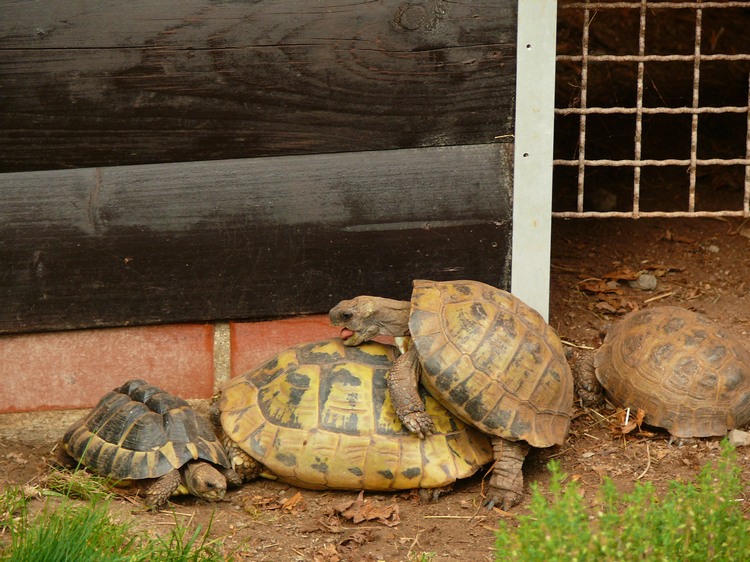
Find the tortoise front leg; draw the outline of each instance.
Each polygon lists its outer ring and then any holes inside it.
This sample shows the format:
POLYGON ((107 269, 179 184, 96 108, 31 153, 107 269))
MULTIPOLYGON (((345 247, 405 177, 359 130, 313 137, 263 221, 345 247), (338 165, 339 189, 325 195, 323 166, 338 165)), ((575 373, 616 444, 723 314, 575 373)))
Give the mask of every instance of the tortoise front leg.
POLYGON ((407 352, 402 355, 394 362, 388 377, 388 387, 391 394, 391 399, 398 417, 407 429, 416 434, 422 439, 427 435, 436 433, 436 429, 432 420, 426 410, 417 388, 420 368, 419 358, 415 347, 411 347, 407 352))
POLYGON ((178 470, 172 470, 163 476, 155 480, 148 488, 146 492, 145 503, 149 509, 158 509, 162 507, 166 504, 168 499, 178 488, 181 480, 180 474, 178 470))
POLYGON ((490 480, 490 488, 487 499, 486 506, 489 510, 497 503, 503 510, 507 510, 520 502, 523 496, 523 480, 522 465, 530 448, 528 444, 522 441, 513 442, 499 437, 493 437, 492 442, 495 459, 493 474, 490 480))

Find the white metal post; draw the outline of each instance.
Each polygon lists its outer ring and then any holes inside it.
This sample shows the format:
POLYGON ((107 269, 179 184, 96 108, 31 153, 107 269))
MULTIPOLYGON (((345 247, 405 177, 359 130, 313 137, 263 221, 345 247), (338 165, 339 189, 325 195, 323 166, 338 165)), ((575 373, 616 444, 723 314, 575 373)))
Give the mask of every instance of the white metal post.
POLYGON ((518 297, 534 308, 547 319, 549 314, 553 147, 557 0, 518 0, 515 144, 513 202, 513 224, 511 290, 518 297))

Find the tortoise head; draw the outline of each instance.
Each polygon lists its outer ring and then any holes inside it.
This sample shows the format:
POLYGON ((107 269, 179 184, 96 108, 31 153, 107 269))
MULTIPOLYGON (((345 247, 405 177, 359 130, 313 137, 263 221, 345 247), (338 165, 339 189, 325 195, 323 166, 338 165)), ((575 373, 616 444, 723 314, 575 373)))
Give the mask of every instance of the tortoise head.
POLYGON ((330 321, 335 326, 342 326, 341 337, 346 346, 355 346, 372 339, 379 335, 402 336, 409 335, 408 322, 410 310, 410 302, 363 295, 353 299, 341 301, 329 312, 330 321))
POLYGON ((219 501, 225 496, 227 486, 226 479, 222 473, 210 463, 199 461, 190 461, 184 467, 184 483, 190 493, 191 494, 207 501, 219 501))

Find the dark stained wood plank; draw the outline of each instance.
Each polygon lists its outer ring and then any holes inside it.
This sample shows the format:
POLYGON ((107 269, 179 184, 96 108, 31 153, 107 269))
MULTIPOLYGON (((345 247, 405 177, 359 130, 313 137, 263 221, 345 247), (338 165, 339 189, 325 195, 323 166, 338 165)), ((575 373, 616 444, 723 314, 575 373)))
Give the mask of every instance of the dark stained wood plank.
POLYGON ((16 171, 431 146, 489 143, 496 137, 513 133, 516 0, 446 1, 355 0, 220 2, 209 0, 102 0, 94 3, 75 0, 5 0, 0 21, 0 171, 16 171))
POLYGON ((507 288, 509 276, 512 144, 482 145, 280 157, 237 160, 4 174, 0 191, 0 333, 36 330, 240 318, 260 318, 325 311, 338 300, 363 292, 408 299, 412 277, 441 279, 474 278, 507 288))

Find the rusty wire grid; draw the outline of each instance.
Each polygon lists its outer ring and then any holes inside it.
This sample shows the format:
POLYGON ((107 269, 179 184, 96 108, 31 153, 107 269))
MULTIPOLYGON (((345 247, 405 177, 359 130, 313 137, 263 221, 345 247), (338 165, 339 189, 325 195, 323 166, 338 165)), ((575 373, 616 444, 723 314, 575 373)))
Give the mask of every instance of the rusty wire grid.
POLYGON ((750 53, 705 54, 701 51, 704 9, 750 8, 749 1, 703 2, 699 0, 687 2, 640 1, 600 2, 589 1, 561 3, 560 10, 576 10, 581 12, 581 54, 559 54, 556 61, 580 64, 580 89, 577 107, 555 108, 556 116, 578 116, 577 157, 571 159, 557 158, 553 160, 553 166, 577 168, 577 195, 575 211, 555 211, 552 216, 568 218, 606 217, 750 217, 750 78, 748 82, 748 101, 743 106, 723 105, 702 106, 699 93, 701 84, 701 64, 708 61, 750 61, 750 53), (651 62, 677 62, 692 63, 692 104, 684 107, 644 106, 644 65, 651 62), (720 210, 708 211, 696 209, 696 187, 699 168, 705 166, 744 166, 744 193, 742 210, 720 210), (657 10, 695 10, 694 47, 692 54, 646 54, 646 24, 657 10), (745 156, 741 158, 698 158, 699 130, 699 116, 709 114, 746 114, 745 156), (585 209, 584 202, 586 169, 591 167, 628 168, 633 170, 632 211, 610 210, 594 211, 585 209), (590 53, 590 40, 589 29, 596 14, 603 10, 638 10, 638 54, 612 54, 590 53), (633 157, 625 159, 591 158, 587 156, 587 122, 590 115, 635 115, 633 157), (643 115, 685 115, 691 117, 689 158, 643 158, 643 115), (686 167, 688 176, 688 195, 687 210, 668 211, 654 210, 641 210, 642 169, 646 167, 664 167, 669 166, 686 167), (591 63, 637 64, 635 106, 588 106, 589 75, 591 63))

